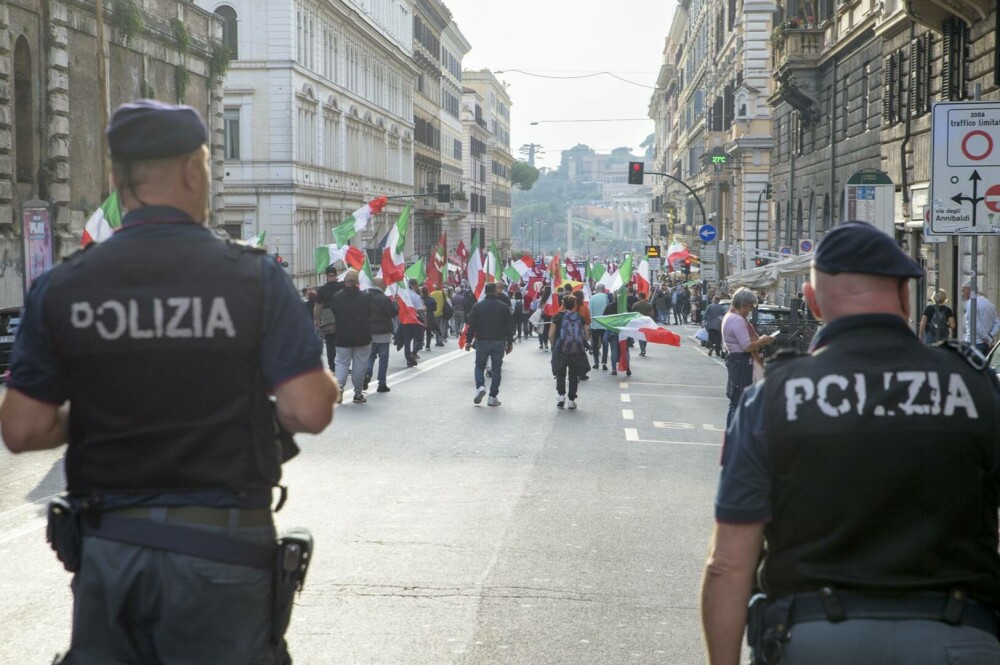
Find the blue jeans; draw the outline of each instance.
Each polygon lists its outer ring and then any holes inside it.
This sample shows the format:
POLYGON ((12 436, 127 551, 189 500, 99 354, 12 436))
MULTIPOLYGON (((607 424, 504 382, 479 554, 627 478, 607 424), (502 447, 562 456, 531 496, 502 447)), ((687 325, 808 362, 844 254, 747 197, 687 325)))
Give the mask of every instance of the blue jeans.
POLYGON ((498 395, 501 379, 501 369, 506 345, 503 340, 476 340, 476 356, 474 374, 477 388, 485 385, 485 371, 487 360, 491 362, 492 376, 489 394, 492 398, 498 395))
POLYGON ((373 343, 368 361, 367 374, 369 377, 373 375, 376 356, 379 360, 378 383, 385 384, 386 380, 389 350, 389 342, 383 343, 373 343))

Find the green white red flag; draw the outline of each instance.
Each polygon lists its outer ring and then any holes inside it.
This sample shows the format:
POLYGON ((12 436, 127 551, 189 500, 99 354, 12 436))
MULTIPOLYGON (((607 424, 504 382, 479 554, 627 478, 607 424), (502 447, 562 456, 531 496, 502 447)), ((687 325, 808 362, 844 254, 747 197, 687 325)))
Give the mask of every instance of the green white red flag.
POLYGON ((343 222, 333 229, 333 235, 334 243, 339 246, 346 246, 355 235, 366 228, 372 216, 381 212, 387 203, 387 197, 383 196, 371 201, 357 210, 343 222))
POLYGON ((650 270, 648 260, 644 257, 641 261, 635 274, 636 282, 636 289, 638 293, 644 293, 648 295, 650 292, 650 270))
POLYGON ((94 242, 101 242, 109 238, 121 225, 121 212, 119 198, 117 192, 112 192, 90 218, 86 224, 81 239, 81 247, 85 247, 94 242))
POLYGON ((410 215, 411 205, 407 204, 401 212, 395 224, 388 234, 382 254, 381 261, 382 278, 387 286, 405 279, 405 263, 404 252, 410 215))
POLYGON ((602 325, 607 329, 617 334, 621 340, 630 338, 657 344, 663 344, 675 346, 680 346, 681 342, 679 335, 657 324, 652 318, 642 315, 637 312, 629 312, 603 316, 594 316, 592 320, 602 325))
POLYGON ((427 274, 426 285, 429 291, 437 290, 442 288, 444 280, 443 276, 447 271, 446 249, 447 241, 446 232, 441 235, 432 253, 427 268, 427 274))
POLYGON ((356 269, 360 269, 366 259, 365 253, 360 249, 352 246, 340 247, 335 244, 319 246, 314 251, 314 259, 317 273, 323 273, 327 267, 335 264, 338 261, 342 261, 347 265, 356 269))
POLYGON ((266 234, 266 230, 259 232, 259 234, 253 235, 239 242, 249 247, 260 248, 264 247, 264 242, 266 234))
POLYGON ((490 241, 490 247, 488 251, 485 271, 488 282, 503 282, 503 269, 499 251, 494 239, 490 241))
POLYGON ((467 278, 469 285, 473 292, 474 296, 477 301, 483 296, 486 279, 486 274, 483 268, 483 255, 476 235, 474 235, 467 266, 467 278))

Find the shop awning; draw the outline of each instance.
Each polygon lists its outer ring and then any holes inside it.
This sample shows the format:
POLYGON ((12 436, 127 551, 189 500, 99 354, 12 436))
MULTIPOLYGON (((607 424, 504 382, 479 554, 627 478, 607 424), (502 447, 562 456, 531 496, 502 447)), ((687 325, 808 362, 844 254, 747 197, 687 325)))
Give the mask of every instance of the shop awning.
POLYGON ((813 252, 802 255, 756 268, 733 275, 727 278, 727 284, 731 287, 743 286, 754 289, 765 289, 774 285, 782 278, 808 274, 810 271, 813 252))

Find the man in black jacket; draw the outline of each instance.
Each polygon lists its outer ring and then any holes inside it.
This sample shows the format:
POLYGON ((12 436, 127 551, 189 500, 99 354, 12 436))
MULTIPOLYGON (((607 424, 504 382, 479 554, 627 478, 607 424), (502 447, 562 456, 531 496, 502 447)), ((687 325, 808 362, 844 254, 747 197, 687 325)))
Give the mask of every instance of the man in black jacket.
POLYGON ((386 380, 389 348, 393 332, 393 318, 398 316, 399 309, 397 304, 388 298, 384 292, 385 285, 382 277, 376 277, 373 281, 373 286, 366 291, 369 299, 370 315, 369 320, 372 338, 372 345, 365 377, 364 386, 366 390, 373 375, 375 360, 379 357, 378 385, 377 392, 390 392, 386 380))
POLYGON ((351 371, 354 390, 354 404, 365 403, 364 388, 364 379, 371 348, 372 339, 370 323, 370 310, 368 293, 359 291, 358 271, 351 269, 345 273, 344 288, 335 294, 331 301, 333 313, 337 322, 336 376, 341 385, 346 385, 347 375, 351 371))
POLYGON ((496 283, 487 283, 485 287, 485 299, 475 304, 469 316, 466 351, 471 350, 473 338, 476 346, 476 357, 474 375, 477 386, 474 399, 475 404, 480 404, 486 394, 485 381, 485 368, 488 359, 492 368, 492 378, 487 405, 492 406, 501 406, 497 397, 501 380, 501 368, 504 355, 511 352, 513 347, 514 324, 511 308, 498 299, 496 283))

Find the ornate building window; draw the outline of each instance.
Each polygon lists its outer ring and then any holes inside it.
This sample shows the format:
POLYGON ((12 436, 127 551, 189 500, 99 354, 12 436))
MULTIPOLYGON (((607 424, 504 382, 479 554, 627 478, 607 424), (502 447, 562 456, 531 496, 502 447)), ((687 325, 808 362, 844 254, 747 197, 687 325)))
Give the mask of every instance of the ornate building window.
POLYGON ((35 133, 34 102, 34 93, 32 83, 32 62, 30 50, 27 40, 23 35, 16 40, 14 52, 14 128, 16 181, 24 183, 35 183, 35 154, 34 137, 35 133))
POLYGON ((238 18, 235 9, 227 5, 222 5, 216 9, 214 13, 223 19, 223 28, 222 43, 228 49, 231 59, 235 60, 239 58, 238 39, 238 18))

